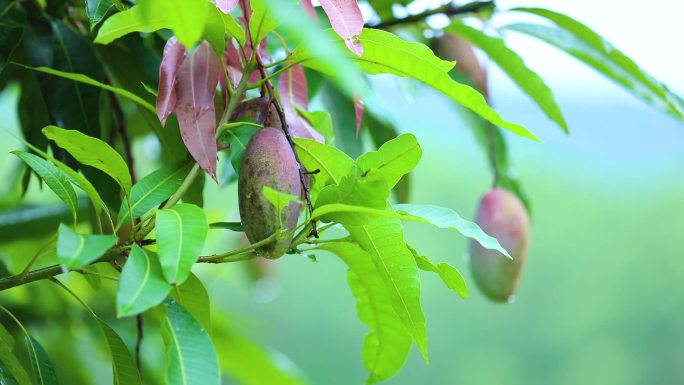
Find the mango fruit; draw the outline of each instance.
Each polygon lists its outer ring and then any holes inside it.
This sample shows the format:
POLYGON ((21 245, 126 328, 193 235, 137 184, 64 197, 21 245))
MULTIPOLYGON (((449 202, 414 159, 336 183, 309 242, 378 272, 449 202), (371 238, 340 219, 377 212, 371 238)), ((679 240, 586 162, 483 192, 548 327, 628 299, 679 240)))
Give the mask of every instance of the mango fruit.
POLYGON ((238 193, 240 217, 248 239, 253 244, 267 238, 281 229, 279 239, 255 249, 258 255, 271 259, 278 258, 286 252, 291 242, 301 208, 301 204, 293 201, 288 203, 279 215, 277 208, 267 200, 262 191, 267 186, 282 193, 300 196, 302 192, 299 176, 299 166, 292 150, 282 130, 271 127, 260 130, 252 137, 245 150, 241 172, 238 179, 238 193))
MULTIPOLYGON (((267 107, 269 103, 268 98, 264 97, 258 97, 243 101, 236 107, 231 117, 230 121, 234 121, 241 118, 249 119, 261 125, 265 124, 267 107)), ((281 128, 281 123, 275 107, 271 104, 269 111, 270 115, 268 124, 272 127, 281 128)))
POLYGON ((512 300, 518 286, 527 256, 530 242, 530 224, 528 214, 524 206, 517 196, 506 190, 498 188, 494 188, 484 195, 479 207, 476 218, 476 223, 488 234, 496 238, 503 247, 511 255, 512 260, 498 251, 485 248, 474 240, 470 240, 470 261, 472 273, 476 283, 486 297, 497 302, 506 302, 512 300))

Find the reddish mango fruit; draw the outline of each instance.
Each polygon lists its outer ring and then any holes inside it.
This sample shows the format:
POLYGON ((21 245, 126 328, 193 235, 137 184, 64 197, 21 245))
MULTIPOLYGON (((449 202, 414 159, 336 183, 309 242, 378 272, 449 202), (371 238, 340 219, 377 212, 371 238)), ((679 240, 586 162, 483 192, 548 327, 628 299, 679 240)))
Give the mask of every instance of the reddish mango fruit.
POLYGON ((471 240, 470 245, 470 260, 472 272, 476 283, 483 293, 492 300, 498 302, 510 301, 517 288, 526 259, 530 242, 530 226, 528 214, 522 202, 513 194, 506 190, 496 188, 489 191, 483 198, 477 213, 476 223, 488 234, 496 238, 503 247, 512 256, 512 260, 497 251, 482 247, 478 242, 471 240))
POLYGON ((241 172, 238 181, 238 190, 240 217, 247 236, 251 243, 255 243, 264 239, 277 232, 282 224, 283 229, 290 231, 289 237, 272 242, 256 249, 258 255, 268 258, 277 258, 283 255, 289 247, 301 208, 301 204, 292 201, 283 209, 280 219, 277 209, 267 199, 262 192, 265 185, 286 194, 301 196, 301 186, 299 176, 299 167, 292 150, 283 132, 275 128, 269 127, 260 130, 253 136, 245 150, 241 172))
MULTIPOLYGON (((229 121, 233 121, 246 118, 252 120, 259 124, 264 125, 266 122, 266 113, 269 102, 268 98, 264 97, 259 97, 255 98, 249 99, 238 104, 229 121)), ((282 124, 275 108, 272 103, 268 109, 270 114, 268 123, 272 127, 280 129, 282 124)))

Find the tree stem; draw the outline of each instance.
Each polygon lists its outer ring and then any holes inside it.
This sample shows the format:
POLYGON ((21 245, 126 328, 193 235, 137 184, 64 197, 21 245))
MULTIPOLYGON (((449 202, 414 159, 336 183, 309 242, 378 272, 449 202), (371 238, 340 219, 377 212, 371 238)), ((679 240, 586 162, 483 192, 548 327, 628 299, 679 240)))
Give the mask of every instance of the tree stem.
MULTIPOLYGON (((40 280, 53 277, 69 271, 70 270, 65 271, 61 265, 57 264, 27 272, 3 278, 0 279, 0 291, 2 291, 13 287, 40 280)), ((91 264, 110 261, 119 256, 123 252, 129 248, 127 247, 119 247, 111 249, 106 254, 91 264)), ((75 271, 79 269, 71 269, 75 271)))
POLYGON ((460 6, 450 3, 444 6, 413 15, 408 16, 403 18, 391 19, 367 26, 368 28, 385 29, 400 25, 413 23, 422 21, 426 18, 433 15, 442 14, 448 16, 453 16, 470 13, 475 13, 495 5, 494 0, 488 1, 477 1, 460 6))

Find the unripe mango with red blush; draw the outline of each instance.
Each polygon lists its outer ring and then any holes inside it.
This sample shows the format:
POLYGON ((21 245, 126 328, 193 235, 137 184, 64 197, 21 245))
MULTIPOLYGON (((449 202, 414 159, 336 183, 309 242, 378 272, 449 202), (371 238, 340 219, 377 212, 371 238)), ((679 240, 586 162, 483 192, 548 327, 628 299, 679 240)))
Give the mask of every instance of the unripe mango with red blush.
POLYGON ((281 123, 275 107, 272 103, 269 103, 269 99, 265 97, 257 97, 240 102, 233 113, 230 120, 234 121, 238 119, 248 119, 262 125, 266 124, 266 111, 269 110, 269 125, 276 128, 281 128, 281 123))
POLYGON ((527 256, 530 242, 530 225, 528 213, 519 198, 507 190, 496 188, 491 190, 483 197, 477 213, 476 222, 486 233, 496 238, 503 247, 511 255, 512 260, 495 250, 485 248, 472 239, 470 245, 470 257, 471 269, 476 283, 483 293, 490 299, 497 302, 505 302, 510 300, 515 293, 518 286, 527 256))
POLYGON ((301 208, 301 204, 293 201, 288 203, 280 214, 275 206, 269 202, 263 193, 263 188, 267 186, 282 193, 301 197, 301 186, 299 176, 299 167, 291 147, 282 131, 275 128, 269 127, 259 130, 251 139, 244 153, 243 162, 238 182, 238 192, 240 217, 248 239, 253 244, 279 232, 278 239, 256 249, 258 255, 268 258, 278 258, 286 252, 291 242, 301 208))

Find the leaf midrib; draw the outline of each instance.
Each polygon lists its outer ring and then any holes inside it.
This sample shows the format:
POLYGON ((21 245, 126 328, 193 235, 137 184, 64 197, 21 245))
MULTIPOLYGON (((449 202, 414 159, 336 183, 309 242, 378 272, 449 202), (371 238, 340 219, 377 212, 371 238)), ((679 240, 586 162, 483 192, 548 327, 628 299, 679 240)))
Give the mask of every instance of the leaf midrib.
POLYGON ((147 254, 141 247, 140 250, 145 259, 145 272, 142 279, 141 283, 132 297, 128 304, 122 309, 124 313, 128 313, 137 299, 140 295, 142 293, 143 289, 146 285, 150 275, 151 269, 151 263, 147 254))
POLYGON ((379 250, 370 234, 366 225, 362 225, 361 227, 369 241, 377 258, 382 264, 382 266, 390 280, 394 289, 401 301, 402 307, 405 309, 407 318, 408 318, 411 325, 412 333, 411 333, 418 342, 417 328, 415 323, 411 315, 407 305, 403 297, 400 293, 398 286, 394 279, 390 273, 384 260, 380 255, 379 250))

